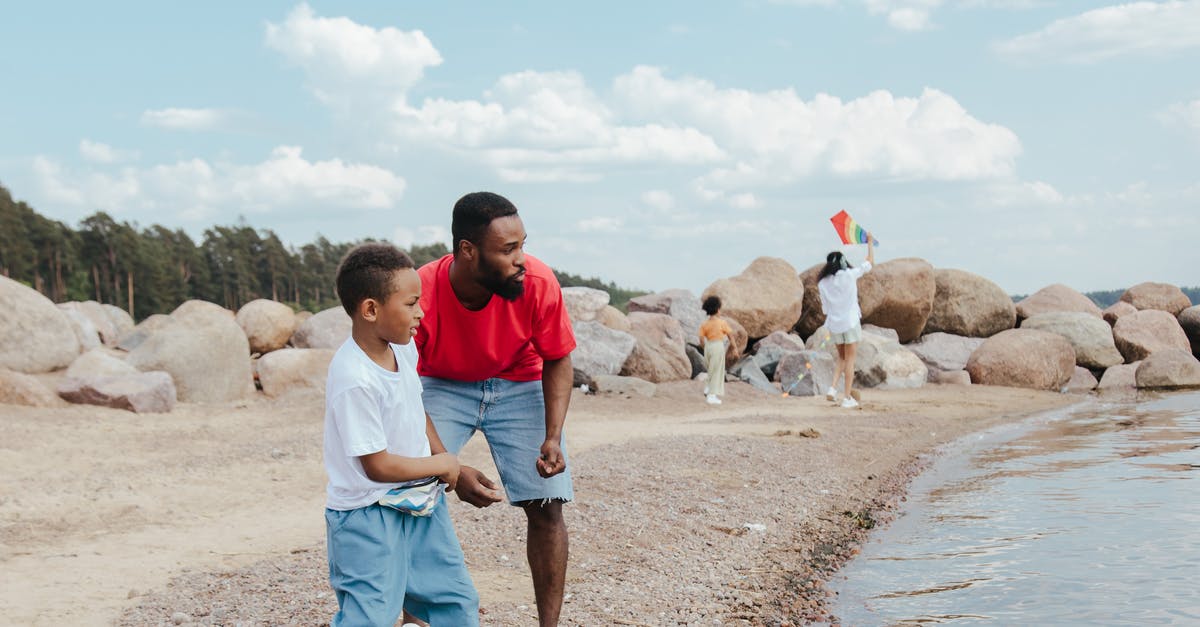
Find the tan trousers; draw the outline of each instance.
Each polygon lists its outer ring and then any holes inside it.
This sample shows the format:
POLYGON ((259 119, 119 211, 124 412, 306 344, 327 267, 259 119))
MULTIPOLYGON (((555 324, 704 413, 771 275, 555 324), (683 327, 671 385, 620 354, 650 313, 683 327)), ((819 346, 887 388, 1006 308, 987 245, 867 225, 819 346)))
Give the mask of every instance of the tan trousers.
POLYGON ((718 341, 709 340, 704 343, 704 355, 708 376, 706 387, 707 393, 722 396, 724 393, 726 349, 728 340, 716 340, 718 341))

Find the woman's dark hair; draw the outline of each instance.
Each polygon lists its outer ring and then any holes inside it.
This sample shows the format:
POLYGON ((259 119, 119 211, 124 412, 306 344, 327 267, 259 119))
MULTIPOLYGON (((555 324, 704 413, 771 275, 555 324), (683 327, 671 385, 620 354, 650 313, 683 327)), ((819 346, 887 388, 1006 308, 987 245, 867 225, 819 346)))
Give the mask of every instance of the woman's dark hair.
POLYGON ((353 318, 354 311, 364 299, 371 298, 381 303, 394 291, 393 275, 396 271, 414 267, 414 263, 408 254, 389 244, 383 243, 368 243, 360 245, 349 251, 340 263, 336 273, 336 292, 346 312, 353 318))
POLYGON ((715 296, 710 296, 705 299, 702 304, 702 309, 709 315, 715 315, 720 311, 722 304, 721 299, 714 295, 715 296))
POLYGON ((842 252, 835 251, 828 254, 826 264, 821 270, 818 276, 818 282, 829 276, 835 275, 838 271, 849 267, 848 262, 842 252))
POLYGON ((489 192, 476 192, 465 195, 456 202, 452 212, 452 237, 453 251, 456 256, 463 239, 478 245, 492 221, 499 218, 518 214, 517 208, 507 199, 497 194, 489 192))

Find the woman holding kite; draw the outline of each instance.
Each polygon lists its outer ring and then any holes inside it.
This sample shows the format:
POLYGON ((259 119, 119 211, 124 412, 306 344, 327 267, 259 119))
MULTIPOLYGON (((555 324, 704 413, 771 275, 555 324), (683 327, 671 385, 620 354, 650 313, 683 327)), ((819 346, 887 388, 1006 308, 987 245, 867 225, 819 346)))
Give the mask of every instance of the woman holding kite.
POLYGON ((826 317, 825 326, 837 348, 838 360, 831 386, 825 395, 829 400, 837 402, 837 385, 839 378, 844 377, 844 395, 839 406, 846 408, 855 408, 859 406, 853 395, 852 388, 855 370, 854 366, 857 344, 861 339, 861 312, 858 301, 857 279, 872 269, 874 261, 874 238, 868 233, 864 233, 867 246, 867 261, 856 267, 852 266, 843 253, 837 251, 827 254, 827 262, 818 275, 818 288, 821 304, 826 317))

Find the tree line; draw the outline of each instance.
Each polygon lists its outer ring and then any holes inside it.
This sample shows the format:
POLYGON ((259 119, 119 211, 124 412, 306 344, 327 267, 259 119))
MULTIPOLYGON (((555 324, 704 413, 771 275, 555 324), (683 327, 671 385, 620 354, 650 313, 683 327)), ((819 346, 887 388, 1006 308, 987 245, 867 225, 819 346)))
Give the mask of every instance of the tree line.
MULTIPOLYGON (((167 313, 189 299, 212 301, 234 311, 254 299, 267 298, 288 304, 298 310, 319 311, 339 304, 333 288, 336 267, 349 248, 372 239, 334 243, 319 235, 315 241, 298 247, 285 244, 269 229, 255 229, 242 222, 232 226, 215 226, 205 230, 199 243, 181 229, 172 230, 157 224, 143 228, 100 211, 85 218, 75 228, 42 216, 26 203, 14 200, 8 189, 0 185, 0 274, 29 285, 55 302, 94 300, 123 308, 139 321, 155 313, 167 313)), ((563 286, 584 285, 607 291, 621 308, 629 298, 645 293, 555 270, 563 286)), ((443 243, 413 246, 407 251, 418 266, 450 252, 443 243)))

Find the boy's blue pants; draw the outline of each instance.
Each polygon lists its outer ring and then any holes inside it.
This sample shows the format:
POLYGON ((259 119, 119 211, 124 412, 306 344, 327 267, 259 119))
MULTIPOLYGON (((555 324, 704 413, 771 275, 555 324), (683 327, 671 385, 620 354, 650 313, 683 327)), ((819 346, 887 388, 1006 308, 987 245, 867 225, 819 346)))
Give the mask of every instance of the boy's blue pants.
POLYGON ((386 507, 374 505, 347 511, 326 510, 327 546, 331 585, 336 594, 339 610, 330 623, 334 626, 369 626, 392 627, 404 609, 433 626, 478 626, 478 595, 465 566, 463 552, 454 531, 444 498, 429 517, 417 517, 386 507))

